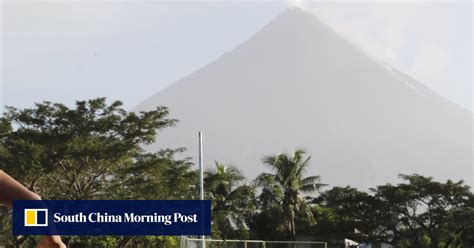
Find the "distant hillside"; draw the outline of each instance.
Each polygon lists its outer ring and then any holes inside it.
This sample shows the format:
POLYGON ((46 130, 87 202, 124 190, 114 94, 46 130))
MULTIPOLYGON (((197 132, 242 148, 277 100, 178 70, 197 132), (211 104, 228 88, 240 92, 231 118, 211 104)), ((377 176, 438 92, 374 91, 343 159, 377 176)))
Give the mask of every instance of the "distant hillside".
POLYGON ((437 179, 463 179, 472 184, 473 134, 472 113, 456 105, 402 73, 387 65, 377 62, 343 39, 312 15, 299 9, 288 9, 248 40, 214 62, 142 102, 136 110, 149 110, 161 104, 170 107, 172 117, 180 120, 179 126, 164 131, 154 149, 160 147, 187 147, 190 155, 196 157, 197 131, 204 131, 205 159, 208 167, 215 160, 236 165, 252 178, 265 169, 260 160, 262 156, 292 150, 298 147, 305 149, 313 155, 311 173, 320 174, 324 182, 334 185, 351 185, 365 188, 387 182, 394 182, 398 173, 417 173, 433 176, 437 179))

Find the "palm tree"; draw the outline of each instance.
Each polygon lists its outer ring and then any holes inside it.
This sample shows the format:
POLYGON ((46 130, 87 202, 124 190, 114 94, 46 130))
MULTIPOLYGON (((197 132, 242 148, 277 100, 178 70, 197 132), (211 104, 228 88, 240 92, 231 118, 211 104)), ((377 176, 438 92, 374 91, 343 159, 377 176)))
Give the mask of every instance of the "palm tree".
POLYGON ((293 154, 279 154, 265 157, 262 159, 263 163, 271 167, 274 173, 274 174, 265 173, 260 175, 257 181, 264 184, 270 182, 277 184, 272 186, 280 188, 283 194, 282 201, 283 215, 284 225, 289 234, 294 238, 296 237, 296 231, 295 220, 297 213, 304 213, 310 221, 314 223, 314 218, 307 203, 302 196, 304 194, 309 194, 317 191, 326 184, 320 183, 320 176, 311 176, 305 177, 305 173, 310 161, 311 156, 307 156, 305 151, 301 149, 297 149, 293 154))
POLYGON ((245 231, 248 229, 245 220, 248 215, 253 212, 254 200, 254 188, 250 186, 243 184, 245 178, 240 170, 234 167, 215 162, 215 170, 205 172, 204 182, 207 195, 212 201, 212 214, 214 226, 217 228, 218 234, 222 239, 226 240, 232 231, 245 231))

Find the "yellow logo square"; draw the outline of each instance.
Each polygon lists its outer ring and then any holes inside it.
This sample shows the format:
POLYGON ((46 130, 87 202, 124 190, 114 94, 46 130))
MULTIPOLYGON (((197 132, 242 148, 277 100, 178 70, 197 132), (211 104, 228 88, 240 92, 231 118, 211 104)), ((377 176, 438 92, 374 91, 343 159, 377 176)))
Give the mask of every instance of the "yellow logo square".
POLYGON ((26 219, 25 221, 26 225, 32 225, 36 224, 36 211, 32 210, 26 210, 25 213, 26 219))
POLYGON ((41 227, 48 226, 48 209, 25 209, 24 212, 24 224, 25 226, 36 227, 41 227))

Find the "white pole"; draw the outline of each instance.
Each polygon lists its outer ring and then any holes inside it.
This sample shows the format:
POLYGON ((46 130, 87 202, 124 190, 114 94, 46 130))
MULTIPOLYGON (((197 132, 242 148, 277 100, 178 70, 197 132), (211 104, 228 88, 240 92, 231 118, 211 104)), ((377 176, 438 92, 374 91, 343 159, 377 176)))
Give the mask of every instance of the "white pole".
MULTIPOLYGON (((203 151, 202 136, 202 132, 200 132, 198 133, 199 137, 199 179, 200 195, 200 199, 203 200, 204 200, 204 174, 203 155, 203 151)), ((202 235, 202 243, 201 247, 204 248, 205 248, 205 237, 206 236, 202 235)))

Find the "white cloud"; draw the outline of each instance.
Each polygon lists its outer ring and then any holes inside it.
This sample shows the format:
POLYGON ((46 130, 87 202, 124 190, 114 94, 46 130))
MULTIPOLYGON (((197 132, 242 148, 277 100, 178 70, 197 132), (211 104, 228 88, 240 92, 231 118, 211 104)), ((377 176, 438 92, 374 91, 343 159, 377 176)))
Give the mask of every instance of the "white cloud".
POLYGON ((314 3, 312 10, 321 20, 329 25, 342 36, 363 49, 372 56, 395 65, 399 64, 399 56, 407 41, 407 28, 411 22, 415 20, 417 11, 421 7, 417 4, 389 3, 314 3))
POLYGON ((306 9, 306 4, 304 0, 288 0, 288 7, 297 7, 302 9, 306 9))
POLYGON ((320 19, 343 37, 357 46, 376 59, 390 64, 396 68, 409 74, 428 87, 462 105, 472 109, 474 90, 472 86, 472 56, 468 51, 472 51, 472 25, 472 11, 474 11, 474 4, 466 2, 434 2, 430 1, 366 2, 352 0, 348 2, 305 2, 305 9, 312 12, 320 19))

